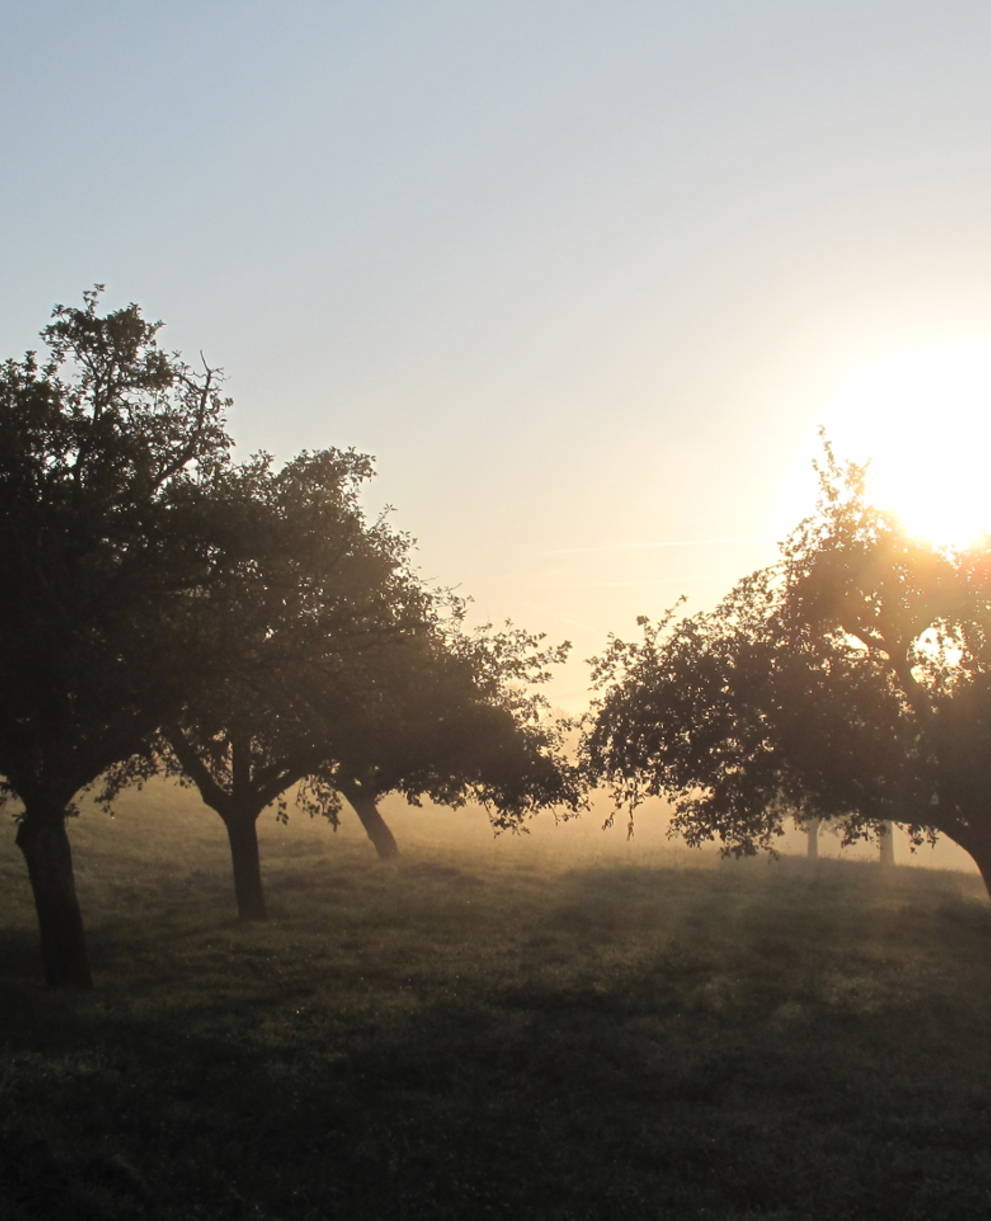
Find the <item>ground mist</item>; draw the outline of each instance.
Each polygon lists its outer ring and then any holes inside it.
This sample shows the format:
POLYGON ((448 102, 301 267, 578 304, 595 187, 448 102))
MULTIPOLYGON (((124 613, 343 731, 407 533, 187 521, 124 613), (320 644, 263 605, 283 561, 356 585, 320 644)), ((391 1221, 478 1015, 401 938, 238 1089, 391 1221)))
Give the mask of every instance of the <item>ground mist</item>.
POLYGON ((402 859, 382 866, 358 834, 309 823, 265 824, 262 857, 273 918, 263 926, 236 923, 222 824, 186 795, 159 784, 129 799, 116 820, 90 809, 70 828, 98 989, 84 996, 41 989, 30 891, 11 834, 0 845, 0 1043, 0 1214, 17 1218, 520 1218, 977 1218, 991 1209, 991 909, 978 878, 965 874, 793 858, 732 862, 658 845, 600 856, 592 835, 491 840, 474 825, 457 840, 436 834, 465 816, 401 820, 402 859))

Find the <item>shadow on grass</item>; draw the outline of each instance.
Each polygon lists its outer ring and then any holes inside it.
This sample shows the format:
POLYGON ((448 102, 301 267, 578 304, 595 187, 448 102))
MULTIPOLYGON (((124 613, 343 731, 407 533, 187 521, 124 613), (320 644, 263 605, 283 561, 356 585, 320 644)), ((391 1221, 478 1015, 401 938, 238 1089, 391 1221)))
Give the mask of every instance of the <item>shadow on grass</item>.
POLYGON ((34 933, 3 933, 0 1188, 4 1219, 277 1219, 636 1218, 972 1220, 991 1210, 991 1061, 987 1045, 991 913, 957 882, 831 870, 772 869, 747 862, 721 870, 588 868, 532 880, 424 865, 361 877, 319 868, 286 889, 299 916, 258 929, 199 918, 173 886, 155 900, 179 905, 168 925, 107 920, 97 953, 104 983, 94 995, 53 995, 37 987, 34 933))
MULTIPOLYGON (((917 1063, 910 1077, 891 1070, 879 1026, 865 1018, 853 1038, 848 1021, 678 1006, 665 960, 639 978, 599 989, 542 987, 495 992, 468 1004, 430 1005, 399 1021, 344 1025, 331 1012, 299 1010, 296 1027, 275 1040, 262 1032, 252 1013, 164 1011, 156 1019, 116 1011, 96 998, 56 999, 9 987, 2 999, 15 1015, 7 1030, 0 1188, 7 1197, 6 1217, 509 1218, 697 1217, 970 1218, 985 1215, 991 1195, 987 1092, 975 1078, 917 1063)), ((885 1020, 904 1025, 908 1015, 889 1011, 885 1020)))

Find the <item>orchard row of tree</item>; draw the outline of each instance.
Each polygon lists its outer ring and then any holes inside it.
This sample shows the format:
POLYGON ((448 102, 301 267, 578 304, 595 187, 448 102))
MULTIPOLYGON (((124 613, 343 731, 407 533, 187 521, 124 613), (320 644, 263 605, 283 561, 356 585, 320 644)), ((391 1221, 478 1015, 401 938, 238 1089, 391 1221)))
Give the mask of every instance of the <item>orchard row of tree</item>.
POLYGON ((382 856, 397 849, 376 805, 390 791, 456 806, 470 799, 486 804, 497 827, 515 826, 534 810, 551 805, 578 808, 581 786, 535 688, 566 651, 518 629, 467 631, 462 602, 420 581, 411 562, 411 540, 383 518, 368 521, 359 500, 373 463, 352 449, 305 452, 279 467, 267 453, 235 462, 218 372, 165 352, 136 305, 101 316, 97 289, 85 295, 84 308, 57 307, 42 335, 48 354, 5 363, 0 384, 0 752, 4 795, 19 798, 17 841, 25 859, 37 911, 45 976, 50 985, 90 987, 90 972, 66 826, 80 792, 91 787, 108 804, 124 786, 164 770, 194 785, 228 830, 239 914, 248 919, 266 915, 255 822, 273 802, 284 817, 290 793, 305 810, 335 819, 342 797, 352 805, 382 856))
POLYGON ((372 461, 351 449, 305 452, 280 466, 267 453, 236 462, 219 373, 164 351, 136 305, 101 316, 97 289, 78 308, 58 306, 42 335, 47 355, 7 361, 0 374, 0 771, 3 796, 18 798, 17 834, 36 904, 45 976, 51 985, 89 987, 90 974, 65 822, 84 789, 109 804, 124 786, 164 771, 197 788, 228 830, 239 914, 250 919, 266 914, 255 823, 273 803, 285 818, 289 801, 335 821, 342 799, 352 805, 381 855, 397 850, 377 805, 387 792, 452 805, 481 801, 497 828, 518 827, 539 808, 581 809, 591 786, 603 783, 630 817, 646 796, 664 796, 674 804, 673 828, 694 845, 714 839, 736 855, 773 847, 788 818, 839 820, 847 840, 877 835, 898 822, 917 843, 944 833, 971 853, 991 891, 991 816, 985 796, 991 728, 991 543, 953 554, 913 541, 865 495, 864 468, 839 462, 824 442, 818 507, 782 545, 780 562, 743 580, 715 610, 684 618, 676 607, 632 643, 615 638, 592 664, 594 698, 575 760, 564 751, 565 723, 552 720, 539 688, 568 649, 516 628, 467 630, 464 603, 418 578, 409 537, 361 510, 372 461))

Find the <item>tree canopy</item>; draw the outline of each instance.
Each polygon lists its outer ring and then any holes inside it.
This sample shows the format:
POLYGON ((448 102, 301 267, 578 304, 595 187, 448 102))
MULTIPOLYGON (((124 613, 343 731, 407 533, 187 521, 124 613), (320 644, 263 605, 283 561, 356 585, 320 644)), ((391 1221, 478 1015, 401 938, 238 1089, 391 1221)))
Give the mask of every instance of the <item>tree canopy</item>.
POLYGON ((828 444, 819 465, 820 496, 816 511, 782 545, 780 563, 744 579, 714 611, 679 619, 675 610, 657 624, 641 619, 641 641, 612 640, 593 668, 599 694, 583 748, 588 775, 608 781, 618 802, 633 810, 647 795, 666 795, 674 804, 673 827, 694 844, 716 838, 731 852, 747 854, 773 846, 789 813, 840 818, 848 839, 876 835, 888 819, 905 826, 915 842, 943 833, 969 851, 991 889, 991 814, 984 795, 991 722, 991 548, 987 542, 966 550, 944 550, 909 537, 895 518, 867 501, 863 466, 839 463, 828 444))
POLYGON ((146 322, 135 304, 102 316, 96 311, 99 289, 86 293, 83 309, 58 306, 42 335, 48 354, 42 363, 33 352, 5 363, 0 374, 0 559, 5 577, 0 594, 0 764, 4 793, 14 793, 25 806, 17 837, 27 863, 38 912, 46 979, 86 987, 89 973, 64 821, 75 795, 107 769, 132 755, 182 699, 189 675, 197 672, 209 650, 194 613, 195 592, 210 578, 212 547, 199 509, 205 489, 227 463, 230 445, 217 372, 205 366, 198 372, 157 346, 158 324, 146 322))
POLYGON ((332 450, 301 456, 277 471, 265 456, 229 473, 230 497, 247 528, 248 543, 199 603, 199 612, 222 641, 207 680, 191 685, 180 714, 163 727, 158 755, 147 758, 151 770, 160 760, 196 785, 205 802, 222 817, 230 837, 238 909, 243 919, 266 916, 255 824, 262 810, 275 802, 285 818, 289 791, 304 810, 337 821, 341 795, 353 806, 381 856, 396 854, 396 844, 376 805, 389 791, 457 806, 472 797, 487 805, 497 826, 516 825, 535 808, 580 800, 573 770, 563 760, 552 726, 530 689, 565 650, 543 648, 541 638, 518 630, 465 632, 462 605, 443 591, 426 588, 411 568, 411 542, 382 519, 369 523, 362 514, 357 494, 372 468, 366 456, 332 450))
POLYGON ((391 790, 457 804, 472 795, 490 806, 496 825, 514 825, 533 809, 562 800, 576 805, 580 791, 560 752, 557 732, 528 688, 561 653, 524 632, 464 632, 460 603, 422 583, 411 563, 412 541, 382 518, 367 521, 359 500, 373 460, 352 450, 306 451, 281 466, 265 453, 234 463, 219 372, 205 365, 198 371, 158 346, 160 324, 147 322, 136 304, 101 315, 99 287, 85 294, 82 308, 58 306, 42 335, 47 355, 6 361, 0 373, 0 554, 6 577, 0 597, 0 798, 19 798, 17 842, 25 858, 37 909, 46 979, 50 984, 89 987, 90 974, 65 822, 78 793, 99 781, 103 800, 166 763, 195 783, 229 829, 241 914, 264 915, 255 829, 257 814, 297 784, 305 807, 334 817, 343 792, 370 825, 376 799, 391 790))

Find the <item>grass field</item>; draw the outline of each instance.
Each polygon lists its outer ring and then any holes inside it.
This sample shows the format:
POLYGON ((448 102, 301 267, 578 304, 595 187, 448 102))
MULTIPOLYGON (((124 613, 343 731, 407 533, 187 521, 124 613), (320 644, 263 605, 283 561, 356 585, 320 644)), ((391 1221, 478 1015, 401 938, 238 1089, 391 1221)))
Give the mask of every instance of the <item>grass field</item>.
POLYGON ((455 1218, 971 1219, 991 1216, 991 908, 976 876, 901 868, 886 877, 874 863, 732 862, 665 849, 605 861, 545 834, 536 842, 417 838, 397 865, 380 866, 360 838, 307 823, 265 827, 264 863, 273 918, 263 927, 235 922, 221 824, 163 787, 129 800, 118 819, 88 812, 71 830, 98 989, 87 995, 50 994, 40 987, 34 916, 11 828, 0 845, 0 982, 3 1010, 0 1104, 0 1215, 4 1218, 318 1219, 455 1218))

